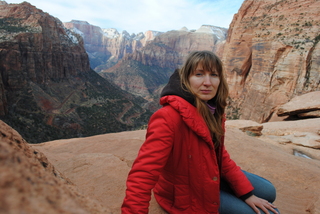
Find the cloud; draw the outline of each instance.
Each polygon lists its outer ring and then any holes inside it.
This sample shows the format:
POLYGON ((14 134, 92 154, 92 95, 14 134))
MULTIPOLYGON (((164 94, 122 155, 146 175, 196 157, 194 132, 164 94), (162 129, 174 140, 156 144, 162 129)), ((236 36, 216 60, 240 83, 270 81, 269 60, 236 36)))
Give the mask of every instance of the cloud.
MULTIPOLYGON (((90 0, 92 1, 84 0, 57 0, 53 1, 49 0, 28 0, 28 2, 40 9, 60 19, 61 21, 66 22, 73 20, 78 20, 87 21, 91 24, 104 28, 115 28, 119 31, 125 30, 131 33, 135 33, 144 32, 148 30, 152 30, 166 32, 166 31, 179 29, 183 27, 190 29, 196 29, 205 24, 218 26, 228 28, 232 20, 234 14, 238 12, 243 0, 116 0, 90 0)), ((8 3, 22 3, 16 0, 7 0, 8 3)))

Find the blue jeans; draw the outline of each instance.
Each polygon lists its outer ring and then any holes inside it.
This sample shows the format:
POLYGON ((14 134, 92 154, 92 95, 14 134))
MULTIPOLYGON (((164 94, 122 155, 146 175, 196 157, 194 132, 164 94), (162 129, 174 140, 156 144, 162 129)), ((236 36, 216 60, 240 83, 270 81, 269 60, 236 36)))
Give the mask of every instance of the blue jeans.
MULTIPOLYGON (((242 200, 235 196, 232 190, 226 181, 222 179, 221 181, 220 194, 220 203, 219 214, 255 214, 254 210, 242 200)), ((273 203, 276 197, 276 192, 275 188, 272 183, 265 179, 261 177, 251 173, 243 171, 253 186, 254 187, 253 194, 270 202, 273 203)), ((264 213, 261 209, 260 211, 262 214, 264 213)), ((270 214, 274 212, 269 211, 270 214)))

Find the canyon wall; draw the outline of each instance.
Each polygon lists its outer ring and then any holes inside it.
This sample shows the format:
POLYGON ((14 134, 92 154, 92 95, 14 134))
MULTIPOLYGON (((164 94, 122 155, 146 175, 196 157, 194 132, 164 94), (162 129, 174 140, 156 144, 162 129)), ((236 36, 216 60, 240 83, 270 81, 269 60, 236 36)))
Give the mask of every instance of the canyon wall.
POLYGON ((155 36, 161 34, 161 32, 152 31, 148 31, 144 33, 134 34, 129 34, 126 30, 120 33, 115 29, 111 28, 107 29, 101 29, 100 27, 92 25, 85 21, 72 20, 71 22, 65 22, 64 25, 66 28, 82 36, 84 40, 84 45, 90 59, 90 64, 93 69, 98 72, 102 70, 102 69, 106 69, 114 65, 127 54, 133 53, 134 51, 142 48, 148 41, 153 40, 155 36))
POLYGON ((230 26, 226 43, 224 47, 223 58, 230 88, 230 94, 234 107, 239 109, 240 118, 254 120, 258 122, 263 122, 271 120, 276 117, 277 107, 291 100, 294 97, 308 92, 320 90, 320 34, 319 30, 320 20, 320 1, 308 0, 299 1, 293 0, 245 0, 238 13, 234 15, 233 21, 230 26))
POLYGON ((84 47, 83 38, 64 27, 61 21, 26 2, 19 4, 9 4, 1 1, 0 11, 0 118, 16 129, 31 143, 37 143, 53 139, 88 136, 104 133, 133 129, 145 124, 150 114, 140 106, 145 102, 142 98, 138 98, 129 93, 124 91, 100 76, 90 68, 88 55, 84 47))
POLYGON ((88 71, 90 69, 88 57, 83 46, 83 41, 79 35, 73 34, 65 28, 59 20, 40 10, 28 3, 25 2, 19 5, 13 4, 8 4, 0 5, 1 30, 0 34, 1 64, 0 62, 3 84, 11 88, 21 87, 25 84, 27 79, 39 84, 43 84, 52 79, 60 79, 88 71))

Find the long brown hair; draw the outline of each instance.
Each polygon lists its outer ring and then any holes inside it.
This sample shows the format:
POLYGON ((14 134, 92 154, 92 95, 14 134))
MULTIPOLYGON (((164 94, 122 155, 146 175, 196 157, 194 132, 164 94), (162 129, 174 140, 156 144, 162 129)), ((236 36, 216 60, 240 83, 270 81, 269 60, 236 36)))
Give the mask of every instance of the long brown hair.
POLYGON ((194 95, 195 99, 195 103, 194 104, 200 114, 204 119, 211 133, 214 142, 216 147, 220 145, 221 141, 221 137, 224 135, 224 131, 222 127, 222 118, 225 112, 225 108, 227 104, 228 90, 228 86, 226 80, 224 76, 223 65, 221 61, 213 52, 207 51, 196 51, 191 53, 190 53, 185 62, 179 71, 181 82, 181 87, 185 90, 189 92, 194 95), (214 98, 207 103, 211 104, 214 103, 216 109, 214 114, 211 113, 206 103, 199 98, 195 94, 191 89, 189 79, 190 75, 194 72, 200 62, 205 70, 213 71, 215 70, 219 73, 220 83, 218 87, 217 92, 214 98))

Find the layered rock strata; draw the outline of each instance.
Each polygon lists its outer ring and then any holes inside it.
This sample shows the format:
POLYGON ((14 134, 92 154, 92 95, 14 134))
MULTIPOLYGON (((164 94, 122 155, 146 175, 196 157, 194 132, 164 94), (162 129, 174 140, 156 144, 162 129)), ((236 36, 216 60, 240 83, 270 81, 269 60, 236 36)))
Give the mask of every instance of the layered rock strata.
POLYGON ((31 143, 38 143, 52 139, 76 137, 126 130, 139 127, 145 124, 150 114, 140 106, 146 101, 122 90, 90 69, 88 56, 81 36, 65 28, 61 21, 26 2, 19 4, 10 4, 4 3, 0 5, 0 118, 16 129, 31 143))
POLYGON ((245 0, 237 14, 235 14, 229 29, 227 40, 224 49, 223 55, 231 96, 240 110, 240 118, 254 120, 258 122, 268 121, 276 111, 277 107, 287 102, 296 96, 312 91, 316 91, 320 89, 320 42, 319 26, 320 24, 320 2, 312 0, 299 1, 291 0, 257 0, 245 0))
POLYGON ((74 32, 82 36, 84 41, 84 45, 87 52, 89 56, 91 66, 95 71, 99 72, 103 69, 106 69, 114 65, 127 54, 133 53, 134 51, 142 48, 149 41, 153 40, 155 36, 161 34, 161 32, 153 31, 148 31, 144 33, 134 34, 129 34, 126 30, 120 33, 115 29, 111 28, 107 29, 103 29, 97 26, 92 25, 85 21, 72 20, 71 22, 65 22, 64 26, 74 32))
POLYGON ((8 102, 12 101, 8 97, 8 93, 21 89, 28 85, 30 81, 39 84, 45 84, 52 80, 68 78, 90 70, 88 57, 83 46, 83 41, 80 36, 73 34, 63 27, 62 23, 57 19, 52 17, 28 3, 25 2, 19 5, 15 4, 6 4, 0 5, 0 18, 1 22, 0 37, 0 48, 1 92, 1 96, 6 98, 0 100, 0 115, 6 115, 8 107, 8 102))
POLYGON ((319 117, 320 117, 320 91, 315 91, 313 92, 307 93, 303 95, 294 97, 293 99, 283 105, 280 106, 277 111, 277 115, 282 116, 296 116, 300 118, 319 117))

